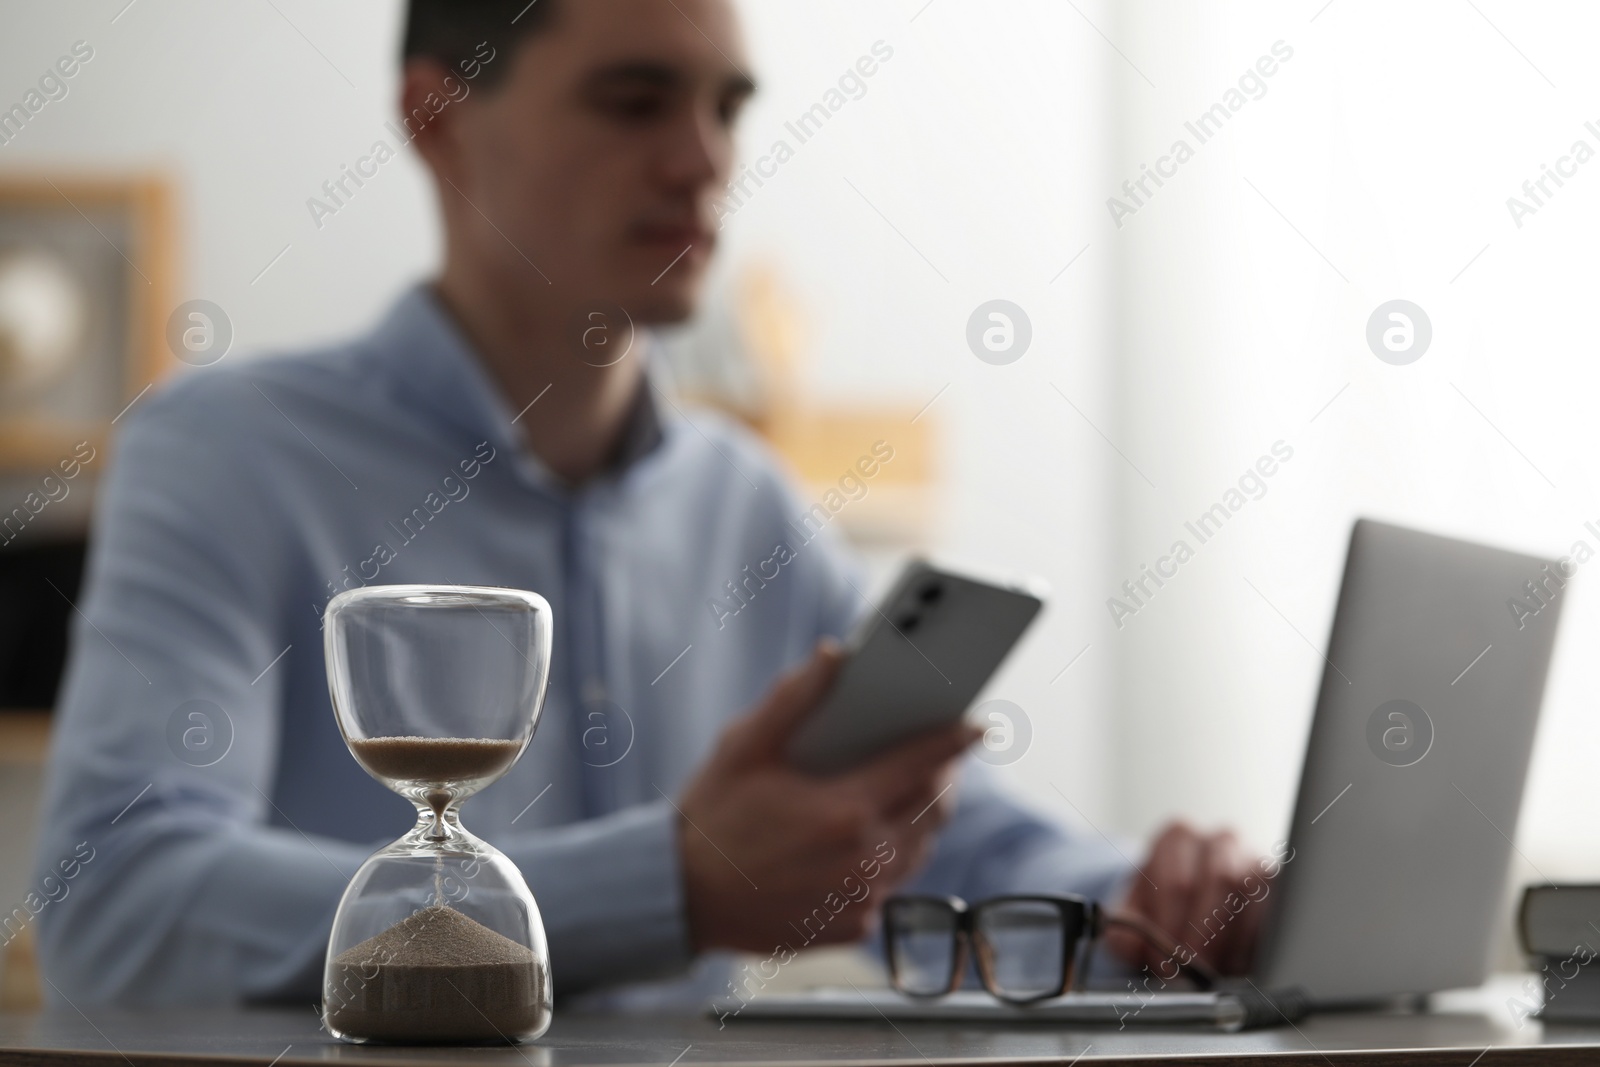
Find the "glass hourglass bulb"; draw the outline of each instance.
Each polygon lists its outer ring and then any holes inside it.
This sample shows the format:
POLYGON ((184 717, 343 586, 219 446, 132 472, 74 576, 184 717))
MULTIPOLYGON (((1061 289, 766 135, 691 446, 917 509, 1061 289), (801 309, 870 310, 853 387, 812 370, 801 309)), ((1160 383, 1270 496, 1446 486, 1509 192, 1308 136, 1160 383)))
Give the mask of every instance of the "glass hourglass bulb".
POLYGON ((368 773, 414 805, 418 822, 405 835, 367 859, 347 887, 335 917, 324 973, 323 1023, 332 1034, 349 1042, 484 1043, 530 1040, 548 1029, 552 1012, 549 960, 539 911, 521 873, 509 859, 460 825, 461 802, 505 774, 525 750, 537 724, 550 664, 551 612, 539 595, 521 590, 466 586, 371 586, 338 594, 325 611, 325 654, 335 715, 353 757, 368 773))

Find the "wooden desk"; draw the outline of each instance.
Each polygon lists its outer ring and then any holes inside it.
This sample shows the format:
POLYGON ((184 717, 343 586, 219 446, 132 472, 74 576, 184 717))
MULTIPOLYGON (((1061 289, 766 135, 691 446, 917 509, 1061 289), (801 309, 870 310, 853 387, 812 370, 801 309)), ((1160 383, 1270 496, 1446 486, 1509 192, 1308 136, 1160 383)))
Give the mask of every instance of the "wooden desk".
POLYGON ((278 1066, 330 1061, 391 1065, 462 1063, 532 1067, 696 1067, 700 1065, 872 1065, 876 1067, 936 1067, 947 1064, 1131 1064, 1293 1065, 1404 1064, 1470 1066, 1600 1064, 1600 1027, 1546 1027, 1529 1020, 1518 1030, 1505 1007, 1507 988, 1447 996, 1428 1014, 1330 1014, 1314 1016, 1295 1027, 1231 1035, 1191 1031, 1079 1029, 900 1023, 782 1023, 731 1019, 724 1030, 709 1018, 558 1015, 551 1032, 535 1043, 518 1047, 453 1049, 360 1047, 340 1044, 321 1032, 314 1011, 149 1011, 137 1012, 53 1010, 35 1015, 0 1015, 0 1064, 126 1066, 162 1063, 278 1066))

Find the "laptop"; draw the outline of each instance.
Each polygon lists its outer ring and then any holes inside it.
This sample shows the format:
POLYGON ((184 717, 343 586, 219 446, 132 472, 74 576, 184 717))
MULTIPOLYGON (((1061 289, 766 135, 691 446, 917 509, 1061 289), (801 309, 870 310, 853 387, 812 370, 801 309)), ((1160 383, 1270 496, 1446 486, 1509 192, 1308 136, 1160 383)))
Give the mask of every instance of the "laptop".
POLYGON ((1315 1006, 1353 1005, 1480 984, 1487 978, 1504 907, 1512 844, 1559 615, 1574 566, 1362 519, 1354 526, 1289 836, 1290 857, 1273 882, 1253 977, 1264 988, 1301 987, 1315 1006))

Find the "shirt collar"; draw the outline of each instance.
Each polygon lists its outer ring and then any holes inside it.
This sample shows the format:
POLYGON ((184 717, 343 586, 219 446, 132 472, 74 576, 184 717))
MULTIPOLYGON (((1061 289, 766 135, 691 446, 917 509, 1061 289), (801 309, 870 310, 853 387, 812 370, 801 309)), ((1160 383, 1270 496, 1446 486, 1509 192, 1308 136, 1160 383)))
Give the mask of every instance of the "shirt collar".
MULTIPOLYGON (((524 464, 536 481, 558 490, 563 483, 526 447, 515 423, 529 411, 515 412, 484 366, 482 359, 440 302, 431 285, 419 283, 398 299, 371 338, 377 356, 396 377, 410 404, 422 408, 441 422, 464 435, 463 443, 468 450, 485 440, 524 464)), ((608 476, 621 476, 658 450, 671 434, 674 426, 661 412, 655 394, 663 384, 646 353, 646 369, 637 398, 632 406, 608 476)))

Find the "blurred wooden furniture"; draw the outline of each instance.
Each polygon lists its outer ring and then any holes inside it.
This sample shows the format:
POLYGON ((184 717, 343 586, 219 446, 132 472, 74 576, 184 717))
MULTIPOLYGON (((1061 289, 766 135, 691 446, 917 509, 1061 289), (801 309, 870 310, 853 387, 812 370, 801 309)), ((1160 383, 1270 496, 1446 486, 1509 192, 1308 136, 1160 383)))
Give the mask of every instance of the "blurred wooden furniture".
MULTIPOLYGON (((175 310, 178 271, 175 196, 168 180, 148 173, 42 171, 0 174, 0 517, 5 554, 0 573, 0 707, 53 704, 64 655, 67 626, 79 588, 95 481, 109 459, 113 423, 156 381, 181 365, 168 340, 168 321, 175 310)), ((27 895, 49 725, 49 713, 0 710, 0 797, 12 828, 9 857, 0 872, 0 916, 13 917, 0 944, 0 1008, 29 1008, 40 1003, 32 921, 14 921, 27 895)))
POLYGON ((53 379, 16 396, 4 396, 8 370, 14 370, 20 336, 49 328, 28 310, 36 303, 20 293, 21 308, 0 299, 0 469, 48 470, 84 440, 104 453, 111 422, 145 387, 178 365, 166 340, 167 319, 174 309, 177 261, 174 198, 167 181, 153 176, 92 176, 74 172, 40 174, 0 176, 0 267, 24 257, 80 282, 89 317, 82 355, 53 379), (32 318, 27 322, 7 320, 6 315, 32 318))
POLYGON ((20 709, 0 710, 0 769, 17 766, 42 768, 49 741, 51 717, 49 711, 20 709))
POLYGON ((38 973, 33 930, 31 924, 5 945, 3 956, 0 956, 0 1011, 11 1012, 37 1011, 42 1005, 42 987, 38 973))
MULTIPOLYGON (((35 809, 49 739, 51 718, 48 711, 0 710, 0 775, 5 776, 5 803, 12 809, 21 808, 31 800, 35 809)), ((17 929, 14 923, 6 931, 17 930, 0 948, 0 1011, 36 1010, 42 1003, 34 949, 34 932, 30 921, 17 929)), ((31 848, 15 849, 8 862, 27 864, 31 859, 31 848)), ((9 917, 21 901, 8 898, 3 903, 4 917, 9 917)), ((13 810, 12 817, 25 818, 31 830, 34 812, 13 810)))

